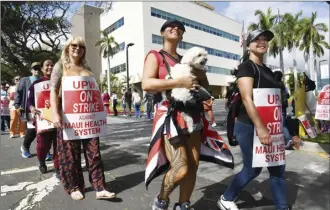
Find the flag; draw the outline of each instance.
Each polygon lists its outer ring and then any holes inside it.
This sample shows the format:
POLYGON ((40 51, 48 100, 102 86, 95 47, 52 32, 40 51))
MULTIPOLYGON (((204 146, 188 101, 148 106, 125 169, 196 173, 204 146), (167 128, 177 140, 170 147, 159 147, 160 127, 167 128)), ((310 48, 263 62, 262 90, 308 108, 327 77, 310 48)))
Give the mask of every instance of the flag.
POLYGON ((244 43, 245 36, 244 35, 244 21, 243 21, 241 34, 240 41, 240 47, 243 47, 244 43))
POLYGON ((274 26, 280 22, 280 15, 278 10, 278 13, 274 21, 273 26, 274 26))

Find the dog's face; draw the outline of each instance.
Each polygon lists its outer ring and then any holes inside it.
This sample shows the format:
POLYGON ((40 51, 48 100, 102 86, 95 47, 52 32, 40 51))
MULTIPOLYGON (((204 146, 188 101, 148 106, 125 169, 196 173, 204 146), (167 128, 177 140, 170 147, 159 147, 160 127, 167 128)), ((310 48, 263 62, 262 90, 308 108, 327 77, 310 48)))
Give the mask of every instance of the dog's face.
POLYGON ((181 61, 181 64, 187 64, 195 68, 195 69, 199 69, 204 70, 204 67, 207 61, 207 57, 208 55, 207 51, 203 48, 197 47, 192 47, 185 53, 181 61))

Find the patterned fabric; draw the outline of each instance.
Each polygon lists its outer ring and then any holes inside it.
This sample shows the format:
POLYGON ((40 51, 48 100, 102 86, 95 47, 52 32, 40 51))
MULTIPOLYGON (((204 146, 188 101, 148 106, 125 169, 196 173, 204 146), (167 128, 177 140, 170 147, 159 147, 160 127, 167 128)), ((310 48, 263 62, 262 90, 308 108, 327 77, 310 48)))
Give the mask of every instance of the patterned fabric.
POLYGON ((59 163, 60 175, 62 183, 67 193, 70 194, 72 190, 76 190, 77 189, 81 191, 85 188, 85 185, 81 165, 81 142, 83 145, 83 149, 86 162, 86 166, 89 172, 89 180, 91 184, 95 191, 101 191, 105 189, 105 180, 103 166, 101 159, 101 156, 99 148, 99 138, 88 139, 78 140, 63 140, 63 134, 62 129, 58 129, 57 136, 58 144, 57 148, 59 157, 59 163))
MULTIPOLYGON (((155 105, 155 114, 153 124, 151 141, 148 154, 147 163, 145 174, 145 183, 147 188, 151 181, 170 167, 169 166, 169 162, 166 157, 165 152, 162 147, 162 142, 165 135, 170 141, 174 141, 179 138, 179 133, 181 134, 186 128, 185 122, 180 112, 176 110, 168 112, 169 103, 165 100, 155 105)), ((202 117, 202 126, 201 153, 200 160, 216 163, 231 168, 235 167, 233 157, 228 147, 216 130, 214 130, 203 114, 202 117)))

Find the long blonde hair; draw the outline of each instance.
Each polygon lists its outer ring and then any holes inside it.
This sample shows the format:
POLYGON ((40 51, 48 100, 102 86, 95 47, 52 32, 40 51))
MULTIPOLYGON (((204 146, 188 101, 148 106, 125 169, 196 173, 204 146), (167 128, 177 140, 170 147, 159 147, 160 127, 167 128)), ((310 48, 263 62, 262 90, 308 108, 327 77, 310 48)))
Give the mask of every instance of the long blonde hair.
POLYGON ((69 55, 69 47, 72 42, 75 41, 79 44, 84 45, 85 47, 84 53, 83 54, 80 60, 80 62, 83 68, 88 69, 90 69, 88 65, 88 62, 86 58, 87 49, 85 43, 85 41, 82 37, 78 36, 74 36, 70 38, 64 46, 64 48, 61 54, 61 56, 60 60, 63 65, 66 65, 71 63, 69 55))

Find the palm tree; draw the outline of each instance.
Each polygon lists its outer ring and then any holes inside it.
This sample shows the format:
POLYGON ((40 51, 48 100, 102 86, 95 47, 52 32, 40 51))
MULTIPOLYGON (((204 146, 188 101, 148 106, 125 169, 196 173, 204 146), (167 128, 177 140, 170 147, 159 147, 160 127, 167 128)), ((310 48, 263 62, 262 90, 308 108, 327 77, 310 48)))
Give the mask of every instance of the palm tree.
POLYGON ((108 89, 109 95, 111 92, 111 87, 110 80, 111 82, 110 73, 110 57, 112 58, 115 53, 119 50, 119 45, 115 40, 113 36, 108 36, 108 35, 105 31, 101 31, 102 37, 99 41, 96 42, 95 46, 101 46, 100 49, 100 54, 103 58, 107 58, 108 64, 107 77, 108 85, 108 89))
POLYGON ((324 33, 328 31, 328 26, 324 23, 315 23, 316 18, 317 16, 317 12, 313 12, 311 17, 309 18, 303 18, 301 21, 301 27, 299 31, 299 33, 301 33, 302 38, 301 43, 299 49, 304 52, 305 62, 305 67, 307 71, 307 67, 308 57, 309 55, 310 69, 309 67, 310 75, 311 79, 315 81, 314 62, 314 57, 315 55, 319 57, 323 56, 324 54, 324 49, 322 48, 330 49, 329 44, 325 41, 325 37, 321 34, 319 33, 324 33))
POLYGON ((293 58, 293 66, 296 70, 297 66, 296 57, 296 50, 299 46, 301 38, 301 34, 299 34, 300 28, 300 18, 302 14, 302 11, 299 11, 297 14, 293 15, 290 13, 285 13, 283 16, 284 29, 284 33, 287 33, 287 38, 285 43, 284 44, 292 54, 293 58))
MULTIPOLYGON (((272 11, 271 8, 268 8, 265 14, 262 10, 256 10, 254 14, 256 16, 258 16, 258 21, 257 23, 253 23, 253 22, 248 26, 248 30, 252 31, 255 30, 259 29, 266 30, 271 30, 274 24, 274 22, 276 18, 276 16, 272 15, 272 11)), ((270 45, 269 52, 270 52, 274 50, 276 51, 276 50, 272 48, 277 45, 272 45, 271 47, 270 45)), ((267 63, 267 54, 269 53, 266 53, 264 57, 264 62, 267 63)), ((272 42, 274 42, 273 40, 272 42)))

